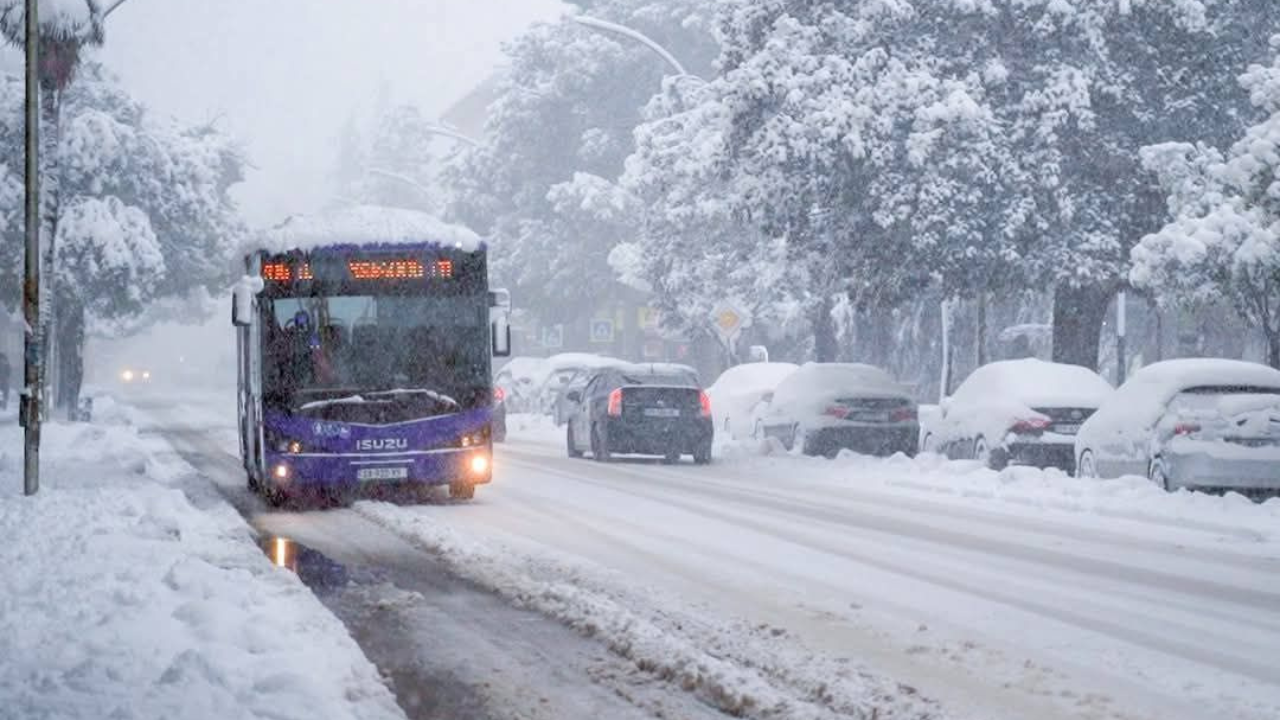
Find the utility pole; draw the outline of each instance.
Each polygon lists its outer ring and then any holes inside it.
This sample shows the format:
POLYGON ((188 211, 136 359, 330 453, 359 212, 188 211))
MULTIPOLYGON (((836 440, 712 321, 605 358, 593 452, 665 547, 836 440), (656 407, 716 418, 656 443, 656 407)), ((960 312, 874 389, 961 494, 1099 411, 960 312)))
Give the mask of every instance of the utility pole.
POLYGON ((39 47, 39 32, 36 0, 25 0, 25 181, 24 226, 25 242, 23 295, 24 322, 24 384, 21 400, 21 417, 24 430, 24 491, 27 496, 35 495, 39 488, 39 458, 42 386, 40 320, 39 309, 40 269, 40 194, 38 154, 39 150, 40 86, 38 71, 39 47))

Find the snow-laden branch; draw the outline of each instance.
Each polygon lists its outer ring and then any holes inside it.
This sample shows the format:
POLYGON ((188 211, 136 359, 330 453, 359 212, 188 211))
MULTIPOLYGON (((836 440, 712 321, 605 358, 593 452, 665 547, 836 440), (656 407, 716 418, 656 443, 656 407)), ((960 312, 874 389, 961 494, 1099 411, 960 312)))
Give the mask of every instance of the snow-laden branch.
POLYGON ((102 12, 102 17, 104 21, 109 16, 128 0, 113 0, 102 12))
POLYGON ((697 76, 688 73, 682 64, 664 47, 639 31, 617 24, 589 16, 574 15, 570 18, 574 22, 587 27, 612 33, 626 37, 641 43, 657 54, 675 70, 677 75, 682 77, 697 78, 697 76))

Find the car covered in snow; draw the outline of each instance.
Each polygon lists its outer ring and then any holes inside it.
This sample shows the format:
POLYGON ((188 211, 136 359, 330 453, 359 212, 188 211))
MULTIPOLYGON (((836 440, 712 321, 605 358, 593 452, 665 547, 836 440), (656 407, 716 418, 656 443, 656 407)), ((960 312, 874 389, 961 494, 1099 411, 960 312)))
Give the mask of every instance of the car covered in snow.
POLYGON ((741 439, 753 437, 762 413, 779 383, 799 368, 796 364, 779 362, 759 362, 738 365, 725 370, 707 392, 711 398, 716 428, 724 437, 741 439))
POLYGON ((1165 489, 1187 488, 1269 493, 1280 491, 1280 371, 1255 363, 1222 359, 1180 359, 1155 363, 1138 371, 1085 423, 1075 441, 1079 477, 1112 478, 1125 475, 1145 476, 1165 489))
POLYGON ((574 390, 581 392, 597 371, 609 367, 622 367, 628 365, 626 361, 608 356, 583 353, 564 353, 548 358, 548 374, 543 387, 544 411, 550 414, 558 426, 566 424, 573 411, 574 403, 567 400, 567 394, 574 390))
POLYGON ((661 456, 669 463, 678 462, 683 455, 692 455, 696 464, 710 464, 714 434, 710 399, 700 386, 696 373, 686 366, 669 364, 637 364, 606 368, 596 371, 582 391, 570 391, 567 398, 576 405, 566 429, 567 454, 577 459, 589 451, 597 461, 608 462, 617 454, 661 456))
POLYGON ((502 389, 504 410, 516 413, 536 412, 538 405, 541 388, 545 381, 548 371, 547 358, 521 356, 513 358, 496 371, 494 378, 494 386, 502 389))
POLYGON ((799 448, 808 455, 836 456, 842 448, 867 454, 888 455, 900 452, 912 456, 916 453, 919 440, 918 407, 910 388, 898 382, 884 370, 866 364, 807 363, 785 377, 778 385, 762 413, 758 424, 757 437, 778 439, 786 449, 799 448))
POLYGON ((953 459, 975 459, 994 469, 1001 469, 1011 464, 1058 468, 1068 472, 1074 470, 1074 439, 1081 426, 1114 391, 1112 386, 1092 370, 1081 366, 1055 363, 1033 358, 993 362, 978 368, 939 406, 939 415, 931 424, 922 446, 927 451, 940 452, 953 459))

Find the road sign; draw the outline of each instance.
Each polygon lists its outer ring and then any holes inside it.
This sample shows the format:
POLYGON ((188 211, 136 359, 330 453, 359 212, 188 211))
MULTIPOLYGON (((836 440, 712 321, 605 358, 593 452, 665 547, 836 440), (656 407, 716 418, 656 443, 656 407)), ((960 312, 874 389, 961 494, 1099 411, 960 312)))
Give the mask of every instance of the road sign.
POLYGON ((712 312, 713 327, 723 342, 727 344, 737 337, 743 328, 751 324, 750 313, 728 300, 717 305, 712 312))
POLYGON ((598 344, 606 344, 614 342, 614 321, 611 319, 598 319, 591 320, 590 333, 590 342, 598 344))
POLYGON ((641 330, 646 331, 653 331, 658 329, 659 323, 659 314, 656 308, 646 306, 638 308, 638 324, 641 330))
POLYGON ((542 326, 542 344, 545 348, 552 349, 558 349, 563 347, 564 341, 564 330, 561 324, 542 326))

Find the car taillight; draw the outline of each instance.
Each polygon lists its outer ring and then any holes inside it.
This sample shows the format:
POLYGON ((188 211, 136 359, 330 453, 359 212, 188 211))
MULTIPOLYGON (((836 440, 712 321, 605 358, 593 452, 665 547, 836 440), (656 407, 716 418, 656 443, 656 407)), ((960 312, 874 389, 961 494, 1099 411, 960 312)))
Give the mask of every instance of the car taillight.
POLYGON ((1033 434, 1040 433, 1047 429, 1053 422, 1046 418, 1031 418, 1017 421, 1013 424, 1012 429, 1013 433, 1028 434, 1033 434))
POLYGON ((1174 426, 1173 433, 1177 436, 1181 436, 1190 435, 1198 432, 1202 429, 1199 424, 1191 423, 1179 423, 1174 426))
POLYGON ((842 405, 831 405, 826 408, 824 412, 825 415, 835 417, 841 419, 846 419, 850 413, 850 408, 842 405))
POLYGON ((890 415, 891 422, 904 422, 917 420, 917 409, 913 407, 905 407, 894 410, 890 415))
POLYGON ((711 398, 705 391, 701 391, 700 395, 701 417, 708 418, 712 416, 712 409, 711 398))
POLYGON ((608 395, 608 415, 616 417, 622 414, 622 389, 615 389, 608 395))
POLYGON ((500 387, 495 387, 493 391, 494 399, 495 403, 502 403, 505 399, 505 390, 500 387))

